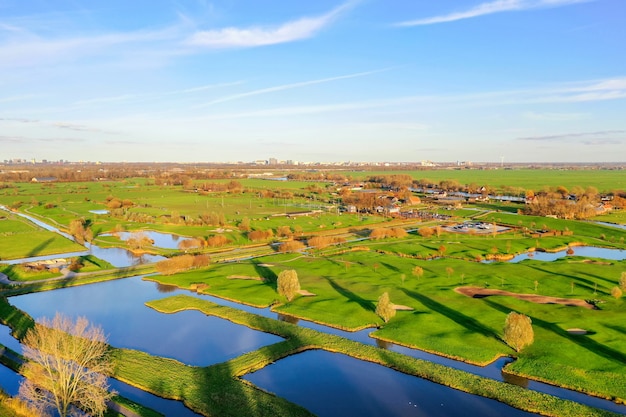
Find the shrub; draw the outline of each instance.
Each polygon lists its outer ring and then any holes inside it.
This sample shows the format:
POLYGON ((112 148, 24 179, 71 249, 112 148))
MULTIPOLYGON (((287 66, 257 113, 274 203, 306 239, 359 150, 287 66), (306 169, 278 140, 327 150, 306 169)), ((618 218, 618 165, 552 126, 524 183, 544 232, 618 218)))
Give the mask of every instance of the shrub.
POLYGON ((266 231, 258 230, 252 231, 247 234, 248 238, 252 241, 259 241, 268 239, 272 237, 273 233, 271 229, 266 231))
POLYGON ((393 305, 390 301, 388 293, 384 292, 379 298, 376 307, 376 314, 382 318, 384 322, 388 322, 391 318, 395 316, 396 312, 393 305))
POLYGON ((218 247, 223 246, 229 243, 231 241, 224 236, 220 235, 215 235, 207 238, 206 242, 207 246, 212 247, 218 247))
POLYGON ((418 229, 418 231, 419 235, 426 238, 430 237, 434 234, 434 230, 430 227, 425 226, 418 229))
POLYGON ((304 243, 303 243, 299 241, 295 241, 291 240, 293 241, 289 241, 282 243, 279 247, 279 252, 283 253, 296 252, 303 250, 305 247, 304 243))
POLYGON ((615 298, 618 299, 622 296, 623 292, 622 291, 619 287, 615 286, 616 287, 613 287, 611 291, 611 295, 615 298))
POLYGON ((505 323, 503 340, 518 353, 521 350, 525 347, 533 343, 534 337, 534 333, 532 327, 532 321, 528 316, 518 313, 512 312, 507 315, 505 323))
POLYGON ((278 276, 277 281, 277 290, 279 294, 285 296, 289 302, 292 300, 300 289, 300 285, 297 274, 296 270, 286 270, 281 272, 278 276))

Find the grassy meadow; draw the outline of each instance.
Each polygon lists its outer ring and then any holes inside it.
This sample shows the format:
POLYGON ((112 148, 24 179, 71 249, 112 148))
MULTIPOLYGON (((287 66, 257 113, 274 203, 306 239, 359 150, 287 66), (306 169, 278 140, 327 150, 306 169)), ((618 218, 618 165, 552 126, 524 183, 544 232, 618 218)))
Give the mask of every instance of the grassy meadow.
POLYGON ((415 171, 400 171, 396 170, 390 171, 353 171, 349 170, 336 172, 357 179, 364 179, 370 176, 380 175, 401 174, 409 175, 415 179, 437 184, 443 180, 455 180, 462 184, 475 184, 479 186, 489 186, 497 190, 502 191, 515 189, 539 191, 547 187, 554 187, 563 186, 569 189, 576 187, 594 187, 601 192, 609 192, 615 190, 626 190, 626 177, 623 170, 582 169, 503 169, 494 167, 493 169, 446 169, 415 171))
MULTIPOLYGON (((224 247, 199 249, 211 257, 211 266, 170 275, 151 275, 148 279, 256 306, 271 307, 275 312, 351 331, 370 327, 375 338, 440 354, 476 364, 486 364, 503 355, 518 358, 506 371, 619 401, 626 401, 626 349, 624 345, 626 300, 612 296, 626 262, 578 257, 576 246, 583 245, 625 250, 626 230, 590 222, 519 215, 517 203, 477 203, 451 209, 424 203, 414 209, 451 216, 445 219, 393 219, 375 215, 339 214, 336 204, 339 195, 325 182, 238 179, 245 192, 198 192, 178 186, 158 185, 149 179, 131 178, 122 181, 42 184, 18 183, 0 190, 0 204, 24 212, 67 231, 72 220, 84 218, 95 234, 95 243, 102 246, 126 246, 115 236, 101 236, 116 230, 152 230, 204 238, 219 234, 230 240, 224 247), (502 341, 504 320, 510 311, 522 312, 532 319, 535 343, 517 353, 502 341), (466 287, 587 301, 598 309, 558 304, 540 304, 504 295, 470 298, 455 290, 466 287), (308 248, 296 253, 279 253, 276 244, 291 238, 275 236, 286 225, 297 240, 321 236, 341 238, 342 243, 321 248, 308 248), (302 289, 312 294, 296 296, 291 302, 277 293, 277 277, 283 270, 296 270, 302 289), (570 248, 569 256, 550 262, 529 259, 516 263, 506 261, 518 254, 535 251, 553 252, 570 248), (378 297, 387 291, 393 304, 405 307, 386 323, 375 313, 378 297), (499 231, 456 233, 448 227, 469 220, 498 226, 499 231), (398 238, 368 239, 373 229, 401 227, 409 233, 398 238), (238 227, 246 220, 252 230, 273 230, 274 236, 254 243, 238 227), (120 215, 98 214, 113 199, 131 202, 120 215), (193 224, 202 214, 221 218, 219 224, 193 224), (286 217, 290 212, 322 210, 310 216, 286 217), (575 328, 587 330, 583 336, 567 331, 575 328), (430 236, 421 231, 433 227, 430 236)), ((133 351, 116 350, 117 375, 123 380, 165 397, 182 399, 193 408, 208 415, 269 415, 310 415, 306 410, 263 392, 238 377, 294 352, 312 348, 328 349, 375 362, 547 415, 597 415, 565 402, 547 405, 551 401, 525 390, 446 369, 433 371, 428 364, 343 339, 317 335, 301 328, 198 301, 190 297, 177 297, 147 303, 164 314, 192 308, 286 337, 286 341, 209 368, 196 368, 133 351), (220 393, 207 396, 203 384, 220 393), (523 406, 526 400, 542 406, 523 406)), ((626 188, 624 172, 604 170, 513 170, 458 170, 355 172, 340 171, 351 178, 406 173, 416 179, 449 180, 490 186, 505 191, 551 187, 596 187, 600 192, 626 188)), ((82 246, 38 227, 12 213, 0 212, 0 260, 83 250, 82 246)), ((154 265, 115 271, 105 262, 89 256, 83 260, 85 275, 65 282, 31 283, 5 291, 4 295, 48 290, 155 271, 154 265)), ((54 276, 5 265, 0 270, 15 280, 35 281, 54 276)), ((0 314, 9 324, 20 327, 20 315, 1 307, 0 314)), ((626 215, 619 211, 593 219, 624 224, 626 215)), ((182 251, 147 249, 170 257, 182 251)), ((212 183, 226 183, 231 180, 208 180, 212 183)))
POLYGON ((22 218, 16 215, 0 211, 0 262, 4 259, 12 259, 80 251, 84 250, 84 247, 73 242, 56 233, 45 230, 22 218))

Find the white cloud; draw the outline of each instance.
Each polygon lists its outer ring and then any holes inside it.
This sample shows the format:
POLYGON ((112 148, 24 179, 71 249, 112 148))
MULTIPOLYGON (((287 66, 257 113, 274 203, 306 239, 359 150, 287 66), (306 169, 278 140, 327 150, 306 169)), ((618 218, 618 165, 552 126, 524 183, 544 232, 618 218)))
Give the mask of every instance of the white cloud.
POLYGON ((490 2, 480 4, 467 10, 426 18, 397 23, 396 26, 416 26, 450 22, 504 12, 518 11, 542 8, 564 6, 573 4, 586 2, 595 0, 497 0, 490 2))
POLYGON ((626 98, 626 78, 614 78, 612 79, 600 80, 583 83, 550 91, 542 97, 538 98, 538 102, 566 102, 574 103, 579 102, 602 101, 626 98))
POLYGON ((558 113, 536 112, 532 111, 530 112, 526 112, 523 116, 528 119, 534 120, 559 122, 568 121, 579 120, 587 118, 589 114, 581 113, 558 113))
POLYGON ((314 17, 306 17, 271 27, 265 27, 257 26, 246 28, 231 27, 214 30, 200 31, 194 34, 186 42, 191 45, 217 49, 222 48, 254 47, 291 42, 311 38, 334 21, 342 12, 351 7, 355 2, 349 1, 320 16, 314 17))
MULTIPOLYGON (((523 137, 516 139, 523 141, 558 141, 589 137, 590 136, 595 137, 600 136, 621 135, 626 133, 626 131, 620 130, 611 130, 609 131, 581 132, 554 135, 523 137)), ((612 143, 619 142, 612 139, 599 139, 594 142, 612 143)))
POLYGON ((270 93, 308 86, 311 85, 320 84, 345 79, 360 77, 386 71, 387 69, 382 70, 363 72, 327 78, 307 81, 296 83, 287 84, 271 87, 260 89, 242 93, 230 95, 219 98, 216 99, 197 107, 203 107, 224 102, 231 101, 247 97, 270 93))
POLYGON ((51 38, 36 34, 25 29, 21 30, 18 36, 12 36, 0 44, 0 67, 17 67, 41 64, 45 62, 60 62, 91 55, 102 55, 107 51, 121 52, 120 47, 130 45, 161 43, 167 41, 171 42, 180 39, 181 28, 177 26, 172 26, 161 30, 148 31, 144 30, 127 32, 111 33, 89 36, 71 36, 51 38))

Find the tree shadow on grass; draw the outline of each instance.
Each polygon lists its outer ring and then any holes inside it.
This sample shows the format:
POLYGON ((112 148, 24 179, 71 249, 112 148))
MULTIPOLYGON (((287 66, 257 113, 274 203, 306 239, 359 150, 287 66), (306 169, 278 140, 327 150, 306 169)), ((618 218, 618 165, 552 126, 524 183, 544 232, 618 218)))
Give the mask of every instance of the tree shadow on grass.
POLYGON ((277 288, 277 276, 275 272, 271 268, 263 266, 257 261, 252 260, 252 264, 256 273, 263 279, 262 282, 266 285, 270 287, 274 290, 278 289, 277 288))
MULTIPOLYGON (((614 362, 626 365, 626 354, 599 343, 585 335, 578 335, 570 333, 566 330, 561 328, 557 325, 529 315, 533 325, 549 331, 570 341, 592 353, 614 362)), ((497 310, 507 314, 511 313, 511 309, 492 300, 484 299, 484 303, 497 310)))
POLYGON ((28 254, 26 257, 27 258, 38 256, 45 248, 51 244, 54 240, 53 238, 49 238, 33 248, 28 254))
POLYGON ((395 266, 385 262, 381 262, 381 266, 382 265, 391 270, 395 272, 401 272, 399 268, 395 266))
MULTIPOLYGON (((588 288, 592 290, 594 289, 597 282, 592 280, 588 278, 582 278, 579 274, 575 275, 559 273, 552 270, 546 269, 536 265, 530 265, 529 267, 536 270, 544 273, 550 276, 561 276, 578 282, 582 282, 587 284, 588 288)), ((597 278, 597 279, 606 283, 611 286, 614 285, 612 281, 604 277, 591 275, 593 277, 597 278)), ((585 275, 590 275, 590 274, 585 273, 585 275)))
POLYGON ((477 320, 421 294, 403 288, 399 289, 404 292, 408 296, 420 302, 427 308, 435 312, 440 314, 453 321, 465 328, 469 331, 480 334, 484 336, 499 339, 499 335, 490 328, 481 323, 477 320))
POLYGON ((626 327, 622 326, 606 324, 603 324, 603 326, 610 329, 623 334, 626 335, 626 327))
POLYGON ((350 301, 356 302, 358 304, 364 309, 368 311, 375 311, 376 308, 374 303, 371 301, 363 298, 348 289, 343 287, 334 280, 328 277, 322 277, 327 280, 331 287, 341 295, 350 301))

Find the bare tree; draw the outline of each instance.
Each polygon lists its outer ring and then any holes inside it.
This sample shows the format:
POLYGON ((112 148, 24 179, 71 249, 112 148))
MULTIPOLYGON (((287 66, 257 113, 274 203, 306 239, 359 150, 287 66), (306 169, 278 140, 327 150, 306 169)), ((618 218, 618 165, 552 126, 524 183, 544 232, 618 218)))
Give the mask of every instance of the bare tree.
POLYGON ((622 291, 626 291, 626 271, 622 271, 621 274, 619 281, 619 286, 622 291))
POLYGON ((286 270, 279 273, 277 280, 277 290, 279 294, 285 296, 289 302, 294 298, 296 294, 300 289, 300 285, 297 274, 296 270, 286 270))
POLYGON ((128 246, 131 250, 136 249, 140 250, 153 245, 153 241, 145 233, 141 232, 135 232, 130 235, 126 242, 128 246))
POLYGON ((418 278, 418 279, 422 277, 424 273, 424 272, 423 268, 419 266, 415 266, 412 270, 412 274, 418 278))
POLYGON ((505 323, 503 340, 517 352, 521 351, 524 347, 533 343, 534 337, 534 333, 532 328, 531 319, 527 316, 520 313, 512 312, 507 315, 505 323))
POLYGON ((70 318, 57 313, 52 320, 44 318, 28 331, 23 341, 24 355, 27 360, 22 367, 21 371, 25 377, 19 389, 20 396, 43 414, 55 409, 61 417, 76 414, 77 408, 92 416, 102 416, 106 410, 106 403, 114 394, 108 390, 107 377, 112 368, 105 336, 101 328, 90 324, 86 318, 80 316, 75 322, 70 318))

